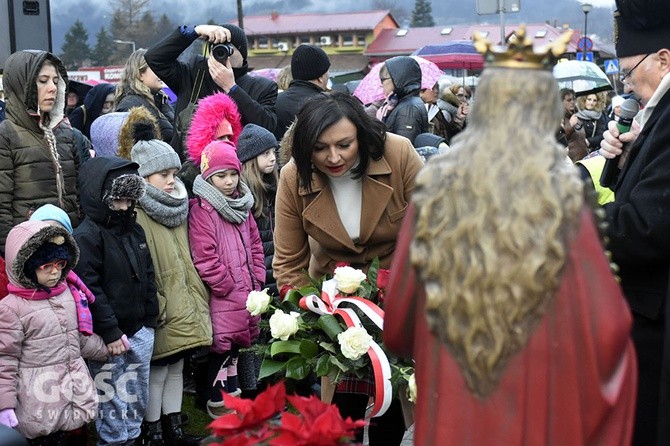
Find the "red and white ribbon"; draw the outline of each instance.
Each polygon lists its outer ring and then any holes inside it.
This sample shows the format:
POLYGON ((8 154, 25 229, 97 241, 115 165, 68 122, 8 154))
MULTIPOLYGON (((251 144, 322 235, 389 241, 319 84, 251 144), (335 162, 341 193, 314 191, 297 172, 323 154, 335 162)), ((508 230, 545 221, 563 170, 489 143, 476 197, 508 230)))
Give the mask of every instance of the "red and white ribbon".
MULTIPOLYGON (((301 298, 300 303, 301 307, 320 315, 330 314, 340 316, 348 327, 362 327, 363 325, 355 311, 351 308, 338 308, 341 304, 346 303, 353 304, 363 312, 379 329, 383 330, 384 311, 371 301, 358 297, 337 297, 337 283, 335 279, 331 279, 322 283, 321 297, 312 294, 301 298)), ((367 353, 369 355, 372 366, 375 385, 375 402, 370 416, 375 417, 383 415, 391 404, 392 397, 391 368, 387 357, 383 350, 376 342, 372 341, 367 353)))

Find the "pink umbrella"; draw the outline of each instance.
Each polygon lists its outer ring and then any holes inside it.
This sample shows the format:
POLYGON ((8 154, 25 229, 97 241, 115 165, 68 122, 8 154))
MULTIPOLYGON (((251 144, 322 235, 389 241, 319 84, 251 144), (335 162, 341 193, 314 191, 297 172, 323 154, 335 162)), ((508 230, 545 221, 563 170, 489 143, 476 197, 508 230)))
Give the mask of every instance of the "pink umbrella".
MULTIPOLYGON (((370 71, 361 81, 354 91, 353 95, 360 99, 363 104, 369 104, 376 101, 385 99, 383 87, 380 80, 379 73, 384 63, 380 63, 373 66, 370 71)), ((423 58, 416 56, 410 56, 418 62, 422 73, 421 89, 432 88, 437 81, 444 73, 436 64, 423 58)))
POLYGON ((271 80, 276 81, 278 73, 282 70, 279 68, 265 68, 261 69, 255 69, 247 73, 251 76, 265 77, 271 80))

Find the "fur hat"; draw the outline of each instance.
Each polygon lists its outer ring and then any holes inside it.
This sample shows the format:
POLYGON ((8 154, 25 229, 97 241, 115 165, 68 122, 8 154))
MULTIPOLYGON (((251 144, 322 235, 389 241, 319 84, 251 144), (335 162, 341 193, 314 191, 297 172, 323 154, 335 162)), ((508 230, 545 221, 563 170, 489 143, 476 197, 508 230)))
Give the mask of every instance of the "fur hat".
POLYGON ((213 141, 202 151, 200 168, 203 179, 206 180, 216 173, 230 169, 236 170, 239 173, 243 172, 234 144, 228 141, 213 141))
POLYGON ((236 104, 229 96, 224 93, 217 93, 206 97, 199 100, 197 109, 193 115, 186 142, 187 149, 189 158, 196 166, 200 164, 200 159, 203 149, 211 142, 217 139, 220 135, 220 127, 223 120, 228 121, 232 128, 232 133, 231 142, 236 143, 239 135, 242 130, 241 117, 236 104))
POLYGON ((138 165, 135 163, 121 169, 110 171, 103 185, 103 199, 108 207, 113 210, 112 202, 116 199, 129 199, 133 201, 137 201, 144 196, 146 187, 145 183, 142 177, 137 174, 138 165))
POLYGON ((162 139, 159 125, 157 120, 153 114, 145 107, 134 107, 129 110, 128 115, 121 128, 119 135, 118 148, 117 155, 130 161, 132 148, 139 139, 162 139), (151 136, 137 136, 147 134, 151 131, 151 136))
POLYGON ((247 45, 248 44, 246 35, 243 30, 239 27, 235 25, 231 24, 223 24, 221 26, 229 30, 231 34, 231 42, 238 50, 242 56, 245 62, 248 54, 247 45))
POLYGON ((665 0, 616 0, 617 9, 614 14, 614 33, 617 58, 654 53, 663 48, 670 48, 670 8, 665 0))
POLYGON ((119 147, 119 134, 122 126, 129 114, 128 112, 111 112, 95 119, 91 125, 90 134, 90 139, 97 156, 115 156, 119 147))
POLYGON ((64 210, 52 204, 46 204, 41 206, 30 215, 29 221, 55 221, 65 228, 69 233, 73 233, 73 229, 70 218, 64 210))
POLYGON ((274 149, 278 147, 278 143, 273 133, 262 127, 252 123, 250 123, 244 127, 239 137, 237 145, 237 152, 240 162, 243 163, 256 157, 269 149, 274 149))
POLYGON ((27 260, 24 265, 24 271, 25 276, 36 283, 38 283, 36 271, 41 265, 60 260, 70 261, 70 254, 68 250, 64 245, 64 241, 59 244, 49 241, 41 245, 37 249, 27 260))
POLYGON ((293 79, 302 80, 311 80, 316 79, 324 74, 329 70, 331 63, 325 51, 318 46, 304 44, 296 47, 291 59, 291 70, 293 79))

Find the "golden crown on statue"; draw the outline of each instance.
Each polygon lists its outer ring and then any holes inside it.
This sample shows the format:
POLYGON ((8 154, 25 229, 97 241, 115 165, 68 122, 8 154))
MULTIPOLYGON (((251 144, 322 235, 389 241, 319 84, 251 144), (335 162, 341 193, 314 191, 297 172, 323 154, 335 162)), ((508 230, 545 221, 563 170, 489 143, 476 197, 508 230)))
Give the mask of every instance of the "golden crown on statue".
POLYGON ((484 55, 487 66, 520 69, 551 69, 561 55, 564 54, 571 39, 573 31, 567 31, 559 36, 557 40, 541 48, 536 52, 533 48, 533 41, 526 35, 526 27, 523 25, 509 37, 507 46, 497 46, 476 31, 473 37, 475 49, 484 55))

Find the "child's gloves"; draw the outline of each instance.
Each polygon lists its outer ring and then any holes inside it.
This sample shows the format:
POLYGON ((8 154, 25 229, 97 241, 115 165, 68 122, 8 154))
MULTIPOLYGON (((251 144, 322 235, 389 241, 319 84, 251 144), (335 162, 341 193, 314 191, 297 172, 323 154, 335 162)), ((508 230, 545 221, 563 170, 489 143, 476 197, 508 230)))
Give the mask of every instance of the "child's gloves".
POLYGON ((18 421, 16 417, 15 412, 13 408, 9 408, 7 409, 0 410, 0 424, 13 428, 18 425, 18 421))

